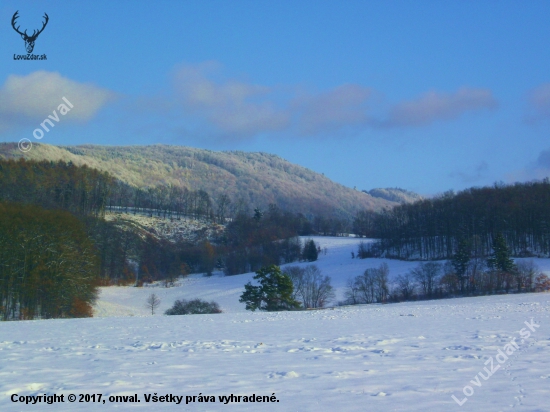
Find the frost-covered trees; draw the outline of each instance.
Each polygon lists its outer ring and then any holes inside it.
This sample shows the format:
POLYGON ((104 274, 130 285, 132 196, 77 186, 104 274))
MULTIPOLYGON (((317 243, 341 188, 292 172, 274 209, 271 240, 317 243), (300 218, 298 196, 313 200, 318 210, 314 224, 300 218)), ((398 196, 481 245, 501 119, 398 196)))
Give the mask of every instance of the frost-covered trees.
POLYGON ((256 309, 268 311, 276 311, 296 309, 301 304, 293 298, 293 285, 292 281, 288 275, 282 273, 279 267, 275 265, 260 268, 254 277, 261 285, 255 286, 248 282, 245 286, 245 290, 238 301, 246 304, 246 309, 255 311, 256 309))
POLYGON ((313 265, 309 265, 303 268, 296 266, 286 268, 283 273, 289 276, 292 281, 294 287, 293 298, 302 302, 303 308, 321 308, 325 307, 327 303, 335 297, 334 291, 331 285, 331 280, 329 276, 323 276, 317 266, 313 265))
POLYGON ((219 224, 226 224, 225 220, 229 212, 229 208, 231 204, 231 200, 226 193, 223 193, 218 195, 216 199, 216 219, 219 224))

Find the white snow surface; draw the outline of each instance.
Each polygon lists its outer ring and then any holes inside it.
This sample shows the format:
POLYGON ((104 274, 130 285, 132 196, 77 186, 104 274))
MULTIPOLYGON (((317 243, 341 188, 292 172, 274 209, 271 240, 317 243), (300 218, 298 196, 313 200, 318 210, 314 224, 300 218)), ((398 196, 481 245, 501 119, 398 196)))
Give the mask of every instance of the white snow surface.
MULTIPOLYGON (((151 287, 142 288, 122 287, 102 288, 95 318, 0 322, 0 411, 93 411, 116 410, 170 411, 459 411, 550 411, 550 293, 492 296, 382 305, 360 305, 323 310, 267 313, 245 311, 238 298, 252 274, 229 277, 189 277, 173 288, 151 287), (162 316, 175 299, 195 297, 217 301, 225 312, 216 315, 162 316), (66 402, 53 405, 12 402, 12 397, 44 395, 63 394, 66 402), (277 403, 235 402, 224 404, 218 397, 230 395, 276 395, 277 403), (153 317, 144 306, 145 300, 152 291, 162 299, 162 304, 153 317), (183 396, 182 403, 146 401, 146 394, 183 396), (101 403, 78 402, 78 394, 103 394, 101 403), (497 356, 513 338, 517 348, 499 363, 497 356), (140 402, 109 402, 109 396, 135 395, 140 402), (215 402, 186 402, 186 396, 215 396, 215 402), (525 322, 531 325, 531 335, 522 341, 519 330, 530 331, 525 322), (486 379, 485 367, 490 371, 492 358, 494 374, 486 379), (77 394, 77 403, 68 402, 68 394, 77 394)), ((382 259, 350 259, 359 240, 352 238, 313 238, 329 251, 316 262, 323 274, 329 275, 341 298, 347 279, 381 263, 382 259)), ((405 272, 418 263, 387 260, 392 277, 405 272)), ((549 271, 549 259, 534 259, 541 269, 549 271)))

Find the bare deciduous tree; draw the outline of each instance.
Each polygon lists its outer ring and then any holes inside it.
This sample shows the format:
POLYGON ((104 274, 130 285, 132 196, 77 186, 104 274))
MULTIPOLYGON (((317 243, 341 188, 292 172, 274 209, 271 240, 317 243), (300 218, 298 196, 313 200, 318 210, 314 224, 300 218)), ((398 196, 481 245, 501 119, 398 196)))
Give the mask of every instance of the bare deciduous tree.
POLYGON ((330 284, 331 280, 329 276, 322 276, 321 272, 316 265, 309 265, 304 268, 294 266, 285 269, 284 273, 290 277, 294 285, 293 298, 302 302, 304 308, 323 308, 331 300, 335 297, 333 288, 330 284))
POLYGON ((152 316, 154 313, 155 309, 159 306, 161 302, 159 298, 155 295, 157 294, 152 293, 147 299, 146 304, 145 306, 149 309, 151 309, 152 316))
POLYGON ((292 298, 295 300, 299 300, 301 297, 299 292, 302 288, 303 278, 303 268, 296 266, 289 266, 284 269, 283 273, 287 275, 292 281, 293 285, 293 289, 292 298))
POLYGON ((362 275, 348 281, 347 289, 345 293, 346 302, 352 304, 365 304, 380 302, 384 302, 388 300, 389 292, 388 282, 389 268, 386 263, 382 263, 379 268, 368 268, 362 275))
POLYGON ((386 262, 383 262, 376 271, 374 276, 375 284, 375 295, 377 302, 386 302, 388 298, 389 292, 388 282, 389 272, 389 267, 386 262))
POLYGON ((410 300, 414 295, 415 289, 416 289, 416 285, 411 274, 407 273, 408 274, 400 275, 396 278, 398 291, 402 299, 406 300, 410 300))
POLYGON ((376 302, 375 292, 375 288, 376 268, 369 268, 364 271, 363 276, 357 276, 355 279, 355 285, 358 291, 360 297, 361 303, 367 303, 367 304, 376 302))
POLYGON ((514 276, 517 286, 518 293, 522 291, 531 292, 533 288, 535 278, 540 274, 540 271, 532 259, 528 261, 520 261, 516 263, 516 269, 514 272, 514 276))
POLYGON ((438 279, 440 277, 442 265, 440 263, 432 262, 427 262, 425 263, 420 263, 419 266, 411 270, 412 275, 419 283, 422 289, 424 295, 429 298, 434 294, 438 279))
POLYGON ((216 218, 219 224, 225 224, 225 220, 229 211, 229 206, 230 208, 231 201, 228 195, 224 193, 218 196, 216 200, 217 207, 216 210, 216 218))

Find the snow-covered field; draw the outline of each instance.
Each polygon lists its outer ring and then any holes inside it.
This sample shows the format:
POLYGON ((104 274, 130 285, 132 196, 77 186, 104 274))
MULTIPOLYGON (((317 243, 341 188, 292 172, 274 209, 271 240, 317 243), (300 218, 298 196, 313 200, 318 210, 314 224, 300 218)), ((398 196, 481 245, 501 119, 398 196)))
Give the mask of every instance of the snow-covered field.
MULTIPOLYGON (((92 319, 50 320, 0 323, 0 411, 100 411, 104 410, 269 411, 550 411, 550 293, 467 298, 386 305, 369 305, 314 311, 263 313, 246 312, 237 299, 252 274, 231 277, 189 277, 177 288, 103 288, 97 308, 97 317, 92 319), (175 299, 193 297, 217 300, 225 313, 217 315, 161 316, 175 299), (64 395, 65 402, 52 405, 11 402, 44 394, 64 395), (153 317, 143 306, 146 298, 153 290, 164 302, 153 317), (77 402, 81 394, 102 394, 101 402, 77 402), (254 394, 279 402, 243 402, 254 394), (175 402, 153 403, 155 396, 173 395, 175 402), (135 395, 140 402, 116 402, 114 397, 135 395), (220 398, 232 395, 241 396, 240 401, 225 403, 220 398), (67 401, 70 394, 78 395, 75 404, 67 401)), ((356 249, 357 239, 315 238, 328 252, 316 263, 341 293, 348 278, 362 273, 365 268, 379 265, 381 260, 351 260, 351 251, 356 249)), ((389 261, 391 277, 404 272, 417 263, 389 261)), ((537 264, 546 271, 549 267, 547 259, 537 259, 537 264)))

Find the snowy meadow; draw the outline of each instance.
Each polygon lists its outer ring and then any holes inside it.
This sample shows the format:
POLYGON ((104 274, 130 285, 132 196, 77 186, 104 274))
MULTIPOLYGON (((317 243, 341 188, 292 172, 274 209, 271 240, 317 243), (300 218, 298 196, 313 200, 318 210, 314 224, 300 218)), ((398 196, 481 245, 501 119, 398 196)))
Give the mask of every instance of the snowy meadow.
MULTIPOLYGON (((123 287, 103 288, 93 318, 45 320, 0 323, 0 411, 99 411, 103 410, 270 411, 505 411, 550 411, 550 293, 490 296, 381 305, 363 305, 294 312, 247 312, 238 298, 253 274, 235 276, 189 277, 173 288, 154 286, 141 288, 123 287), (216 315, 162 316, 176 299, 196 297, 218 302, 224 313, 216 315), (147 296, 154 291, 163 301, 153 317, 144 306, 147 296), (41 395, 63 395, 63 401, 49 406, 41 395), (74 403, 69 401, 69 395, 77 395, 74 403)), ((324 275, 331 276, 338 300, 342 299, 347 279, 381 263, 383 259, 350 259, 360 240, 352 238, 314 238, 324 251, 316 263, 324 275)), ((390 265, 390 277, 404 273, 418 263, 384 260, 390 265)), ((550 268, 549 259, 535 259, 538 266, 547 273, 550 268)))

